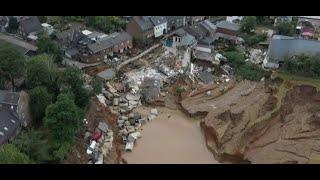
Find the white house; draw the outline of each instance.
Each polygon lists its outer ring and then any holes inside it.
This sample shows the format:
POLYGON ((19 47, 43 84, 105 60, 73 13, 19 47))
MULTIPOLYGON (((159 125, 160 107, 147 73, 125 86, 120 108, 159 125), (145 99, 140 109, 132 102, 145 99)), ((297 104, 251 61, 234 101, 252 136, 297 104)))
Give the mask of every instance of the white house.
POLYGON ((53 26, 47 23, 42 23, 44 24, 41 24, 45 32, 49 35, 51 35, 54 31, 54 30, 53 26))
POLYGON ((161 36, 166 33, 167 33, 167 21, 165 17, 163 16, 151 16, 150 19, 154 26, 154 35, 156 38, 161 36))
POLYGON ((243 16, 227 16, 226 21, 233 23, 237 23, 241 22, 241 21, 243 18, 243 16))

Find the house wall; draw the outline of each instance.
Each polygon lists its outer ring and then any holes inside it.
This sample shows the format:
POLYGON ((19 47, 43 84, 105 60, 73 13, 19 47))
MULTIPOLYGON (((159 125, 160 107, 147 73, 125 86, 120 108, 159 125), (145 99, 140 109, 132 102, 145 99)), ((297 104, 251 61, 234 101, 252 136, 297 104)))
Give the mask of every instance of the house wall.
POLYGON ((121 53, 126 50, 129 49, 131 49, 133 46, 131 38, 130 40, 128 40, 124 42, 122 42, 118 44, 113 47, 113 52, 117 53, 121 53))
POLYGON ((157 26, 154 26, 154 35, 156 38, 160 36, 162 36, 164 31, 167 32, 167 23, 164 23, 157 26))
POLYGON ((225 34, 233 36, 237 36, 237 32, 235 31, 230 30, 228 29, 217 27, 217 28, 216 32, 225 34))
POLYGON ((140 29, 138 25, 135 21, 131 20, 127 25, 126 28, 126 32, 130 34, 133 37, 137 39, 142 39, 143 33, 141 29, 140 29))
POLYGON ((173 31, 171 30, 177 29, 183 26, 185 26, 185 22, 186 20, 185 16, 180 16, 182 17, 179 17, 167 23, 167 27, 168 31, 173 31))
POLYGON ((20 97, 18 103, 17 112, 18 116, 21 121, 23 126, 25 127, 29 125, 31 121, 31 116, 29 108, 29 104, 30 98, 28 94, 26 92, 22 91, 21 90, 20 97))

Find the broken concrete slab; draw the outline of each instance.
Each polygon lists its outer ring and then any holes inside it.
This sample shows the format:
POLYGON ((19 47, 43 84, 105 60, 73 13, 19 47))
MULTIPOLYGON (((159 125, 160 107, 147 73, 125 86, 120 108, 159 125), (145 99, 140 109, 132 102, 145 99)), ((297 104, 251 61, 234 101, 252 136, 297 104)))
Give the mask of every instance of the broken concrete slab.
POLYGON ((124 120, 128 120, 129 118, 126 116, 121 116, 120 119, 124 120))
POLYGON ((134 147, 134 143, 132 142, 127 142, 126 145, 125 150, 128 151, 132 151, 133 147, 134 147))
POLYGON ((119 98, 113 98, 113 104, 114 106, 118 106, 119 104, 119 98))
POLYGON ((148 117, 148 120, 151 121, 155 118, 156 118, 156 116, 152 114, 151 113, 148 117))
POLYGON ((157 116, 158 114, 158 110, 154 108, 152 109, 151 109, 150 113, 153 115, 157 116))
POLYGON ((100 129, 102 132, 107 133, 108 129, 108 125, 104 122, 99 122, 98 129, 100 129))
POLYGON ((140 99, 140 95, 138 94, 134 95, 134 94, 129 93, 126 95, 126 99, 129 101, 138 101, 140 99))
POLYGON ((138 105, 138 101, 129 101, 129 105, 131 106, 135 106, 138 105))
POLYGON ((115 93, 118 91, 108 82, 107 81, 106 85, 108 89, 111 93, 115 93))

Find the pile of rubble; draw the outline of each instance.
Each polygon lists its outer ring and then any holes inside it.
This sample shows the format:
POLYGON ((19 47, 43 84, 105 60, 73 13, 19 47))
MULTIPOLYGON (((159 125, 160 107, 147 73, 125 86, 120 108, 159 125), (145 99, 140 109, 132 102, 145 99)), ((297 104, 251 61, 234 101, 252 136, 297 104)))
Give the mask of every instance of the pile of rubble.
POLYGON ((250 61, 252 63, 257 64, 261 64, 263 61, 266 55, 266 52, 261 51, 263 50, 257 49, 250 49, 248 53, 247 54, 248 59, 245 61, 250 61))
POLYGON ((88 132, 86 133, 85 137, 87 140, 90 136, 90 143, 87 149, 87 153, 90 157, 90 162, 89 160, 88 164, 103 164, 105 158, 106 160, 112 147, 113 139, 114 141, 113 135, 113 131, 110 130, 105 122, 100 122, 93 135, 88 132))

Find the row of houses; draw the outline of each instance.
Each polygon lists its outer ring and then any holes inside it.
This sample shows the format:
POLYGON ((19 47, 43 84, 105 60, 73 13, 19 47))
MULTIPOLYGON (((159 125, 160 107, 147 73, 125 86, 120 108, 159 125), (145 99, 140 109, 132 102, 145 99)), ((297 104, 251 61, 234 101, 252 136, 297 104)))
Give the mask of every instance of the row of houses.
POLYGON ((84 62, 88 62, 101 61, 106 60, 108 55, 113 55, 113 53, 122 53, 129 49, 133 48, 132 41, 132 37, 126 32, 115 32, 108 35, 104 33, 95 31, 91 31, 87 29, 83 25, 79 24, 74 24, 71 28, 67 30, 57 34, 57 39, 59 43, 64 51, 67 57, 77 59, 84 62))

